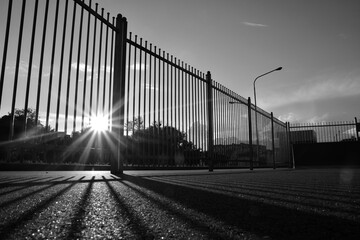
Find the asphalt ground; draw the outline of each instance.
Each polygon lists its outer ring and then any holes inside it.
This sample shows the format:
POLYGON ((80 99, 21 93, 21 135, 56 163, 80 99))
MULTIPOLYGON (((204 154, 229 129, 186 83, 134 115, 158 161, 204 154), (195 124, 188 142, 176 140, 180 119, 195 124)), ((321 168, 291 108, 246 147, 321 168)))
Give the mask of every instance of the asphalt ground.
POLYGON ((216 170, 211 173, 205 170, 181 171, 126 171, 123 175, 115 176, 106 171, 76 171, 0 172, 0 239, 189 239, 360 239, 360 168, 333 168, 331 169, 288 169, 266 170, 216 170))

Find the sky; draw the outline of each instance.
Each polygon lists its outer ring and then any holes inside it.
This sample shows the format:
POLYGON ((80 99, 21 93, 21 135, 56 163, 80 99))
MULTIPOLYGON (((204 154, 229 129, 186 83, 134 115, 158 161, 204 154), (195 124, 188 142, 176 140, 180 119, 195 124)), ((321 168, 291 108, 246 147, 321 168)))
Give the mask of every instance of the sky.
POLYGON ((180 0, 103 0, 98 3, 114 16, 119 13, 128 18, 128 29, 134 33, 158 46, 203 72, 210 71, 214 80, 245 97, 253 97, 253 81, 258 76, 280 66, 284 69, 259 78, 256 83, 257 105, 284 121, 296 122, 351 121, 360 115, 360 0, 314 0, 310 1, 290 0, 180 0))
MULTIPOLYGON (((164 0, 98 0, 99 6, 110 12, 110 16, 115 16, 119 13, 128 19, 128 30, 203 72, 210 71, 214 80, 244 97, 251 97, 253 102, 253 82, 256 77, 281 66, 283 70, 274 72, 257 80, 256 85, 257 105, 268 112, 273 112, 274 116, 291 123, 351 121, 356 117, 360 120, 360 0, 313 0, 309 1, 293 0, 164 0)), ((6 13, 5 0, 0 0, 0 19, 4 24, 6 13)), ((29 31, 24 31, 25 39, 30 39, 29 31)), ((19 13, 20 6, 17 1, 13 1, 19 13)), ((45 56, 45 62, 49 63, 49 56, 45 56)), ((4 46, 1 37, 0 46, 4 46)), ((3 93, 11 95, 11 91, 3 93)))

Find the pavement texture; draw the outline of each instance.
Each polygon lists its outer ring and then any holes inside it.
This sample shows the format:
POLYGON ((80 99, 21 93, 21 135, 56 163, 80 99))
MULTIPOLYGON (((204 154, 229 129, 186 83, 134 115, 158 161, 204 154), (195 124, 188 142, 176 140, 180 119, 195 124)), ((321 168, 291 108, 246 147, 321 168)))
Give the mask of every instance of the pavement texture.
POLYGON ((106 171, 80 171, 0 172, 0 239, 224 239, 360 239, 360 169, 355 168, 305 169, 295 170, 289 169, 267 170, 216 170, 210 173, 205 170, 181 171, 126 171, 123 175, 115 176, 106 171))

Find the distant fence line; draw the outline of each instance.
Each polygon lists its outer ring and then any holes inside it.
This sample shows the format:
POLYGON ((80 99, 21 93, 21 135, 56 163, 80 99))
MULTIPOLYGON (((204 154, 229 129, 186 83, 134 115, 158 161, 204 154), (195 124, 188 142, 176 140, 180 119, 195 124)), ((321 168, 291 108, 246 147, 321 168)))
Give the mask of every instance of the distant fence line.
MULTIPOLYGON (((97 3, 93 9, 92 1, 73 0, 73 6, 69 0, 63 1, 55 0, 51 1, 39 0, 32 2, 8 0, 6 5, 7 13, 1 16, 1 29, 5 34, 1 50, 3 54, 0 84, 0 114, 10 113, 6 118, 2 117, 8 136, 7 140, 26 139, 34 133, 48 134, 52 132, 77 133, 71 143, 76 144, 82 140, 90 141, 87 145, 82 143, 80 150, 89 149, 99 149, 99 141, 89 137, 89 127, 99 118, 105 118, 109 136, 101 141, 108 146, 103 149, 111 160, 112 172, 122 172, 124 166, 191 167, 207 167, 211 170, 216 167, 266 167, 291 166, 290 149, 289 124, 274 118, 272 113, 254 107, 250 98, 246 99, 242 97, 213 80, 210 72, 202 72, 133 34, 127 32, 127 19, 119 15, 111 20, 108 13, 104 16, 104 9, 99 10, 97 3), (31 121, 28 109, 35 106, 31 121), (258 135, 256 131, 255 114, 258 115, 258 135), (24 41, 23 34, 30 37, 30 41, 24 41), (25 109, 22 116, 17 109, 25 109), (15 50, 8 53, 8 49, 15 50)), ((86 153, 79 152, 79 156, 88 156, 90 151, 86 153)), ((70 151, 77 151, 73 146, 70 151)))
POLYGON ((353 122, 348 121, 338 122, 328 122, 316 123, 290 124, 290 131, 291 141, 293 144, 302 143, 315 143, 336 142, 359 141, 360 124, 358 122, 356 117, 353 122))

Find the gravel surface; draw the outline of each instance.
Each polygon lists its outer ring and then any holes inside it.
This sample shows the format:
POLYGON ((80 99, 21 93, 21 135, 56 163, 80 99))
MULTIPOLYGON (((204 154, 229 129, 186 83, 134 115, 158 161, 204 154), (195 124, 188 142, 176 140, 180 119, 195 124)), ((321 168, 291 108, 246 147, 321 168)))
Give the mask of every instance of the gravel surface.
POLYGON ((116 176, 108 172, 94 171, 0 172, 0 239, 189 239, 358 239, 360 235, 360 169, 335 169, 265 170, 217 170, 211 173, 204 170, 184 171, 126 171, 124 175, 116 176))

